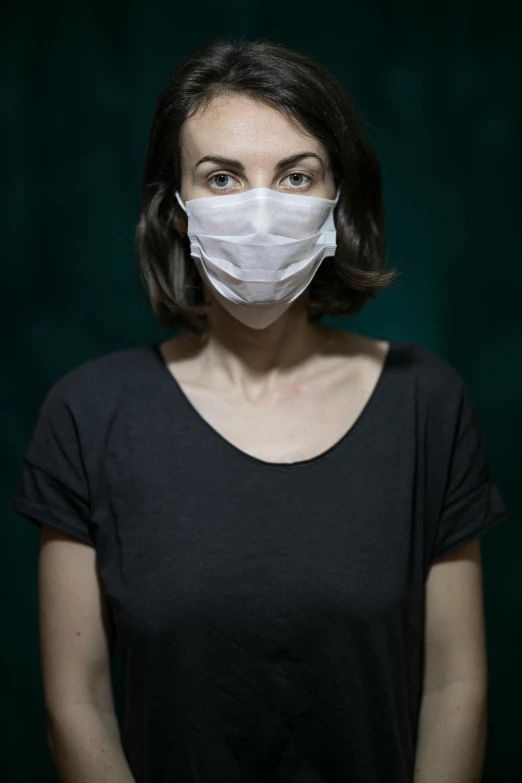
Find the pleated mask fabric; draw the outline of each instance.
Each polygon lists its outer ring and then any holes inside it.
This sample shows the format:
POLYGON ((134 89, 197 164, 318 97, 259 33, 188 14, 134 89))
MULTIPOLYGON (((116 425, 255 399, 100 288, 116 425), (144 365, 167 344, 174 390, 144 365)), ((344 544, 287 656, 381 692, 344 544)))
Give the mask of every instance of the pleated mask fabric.
POLYGON ((187 215, 191 254, 203 279, 211 288, 216 297, 233 316, 251 328, 262 329, 274 322, 308 286, 324 258, 334 255, 337 245, 333 212, 341 194, 338 189, 335 200, 277 191, 267 188, 255 188, 241 193, 192 199, 184 203, 176 190, 176 199, 187 215))

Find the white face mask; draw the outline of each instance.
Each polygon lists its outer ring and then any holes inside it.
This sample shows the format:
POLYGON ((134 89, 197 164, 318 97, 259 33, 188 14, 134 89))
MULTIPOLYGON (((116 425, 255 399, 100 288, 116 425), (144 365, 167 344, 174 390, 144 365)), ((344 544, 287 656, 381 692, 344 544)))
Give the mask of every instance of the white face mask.
POLYGON ((187 200, 185 205, 176 190, 176 199, 187 214, 191 254, 203 279, 211 288, 223 307, 241 322, 254 329, 265 328, 275 321, 308 286, 324 258, 336 254, 336 237, 333 210, 339 199, 340 188, 334 200, 277 191, 265 188, 257 188, 235 194, 187 200))

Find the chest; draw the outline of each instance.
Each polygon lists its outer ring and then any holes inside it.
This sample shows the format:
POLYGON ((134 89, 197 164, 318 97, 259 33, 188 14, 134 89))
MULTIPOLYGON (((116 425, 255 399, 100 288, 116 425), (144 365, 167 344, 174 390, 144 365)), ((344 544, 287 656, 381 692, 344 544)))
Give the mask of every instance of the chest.
MULTIPOLYGON (((366 449, 350 438, 322 460, 294 470, 253 464, 215 439, 163 440, 153 451, 145 445, 143 430, 133 443, 133 448, 104 479, 109 499, 99 510, 99 558, 101 578, 124 625, 145 634, 151 623, 158 633, 182 633, 194 620, 217 621, 226 607, 234 611, 234 625, 242 629, 248 618, 263 629, 272 628, 272 609, 279 607, 282 623, 288 613, 310 623, 325 612, 341 621, 343 614, 380 621, 390 613, 399 612, 407 589, 407 566, 412 540, 412 496, 400 481, 382 481, 394 458, 391 450, 373 450, 371 458, 352 460, 366 449)), ((397 475, 411 472, 411 459, 404 453, 395 459, 397 475)))
POLYGON ((180 387, 196 416, 230 444, 244 453, 267 462, 295 462, 311 459, 327 451, 345 436, 356 423, 368 403, 377 379, 377 374, 370 372, 352 379, 337 380, 310 388, 302 384, 294 384, 276 399, 258 404, 252 404, 236 395, 210 394, 186 384, 180 387))
MULTIPOLYGON (((289 450, 269 450, 271 440, 282 448, 292 432, 299 460, 306 459, 304 448, 316 443, 324 451, 331 443, 320 431, 326 420, 332 438, 339 440, 338 415, 316 416, 319 400, 300 400, 295 417, 278 408, 262 414, 263 427, 245 411, 234 411, 233 426, 227 416, 230 406, 205 408, 205 398, 199 399, 200 414, 240 451, 216 437, 179 396, 172 404, 171 388, 142 407, 129 407, 113 421, 104 443, 107 456, 99 483, 94 519, 98 532, 98 555, 101 578, 121 628, 145 638, 148 633, 181 635, 192 628, 194 618, 205 626, 227 606, 234 610, 234 623, 241 629, 249 616, 258 628, 272 627, 271 607, 282 607, 281 623, 289 613, 304 620, 328 614, 338 623, 346 615, 378 621, 400 611, 408 585, 411 548, 425 527, 415 524, 417 502, 422 500, 422 493, 412 491, 415 472, 410 401, 403 401, 410 414, 407 421, 387 404, 385 417, 376 405, 335 449, 312 464, 284 467, 251 463, 241 451, 270 455, 269 461, 283 462, 289 450), (385 426, 386 438, 378 437, 385 426)), ((350 413, 350 407, 335 407, 336 412, 350 413)))

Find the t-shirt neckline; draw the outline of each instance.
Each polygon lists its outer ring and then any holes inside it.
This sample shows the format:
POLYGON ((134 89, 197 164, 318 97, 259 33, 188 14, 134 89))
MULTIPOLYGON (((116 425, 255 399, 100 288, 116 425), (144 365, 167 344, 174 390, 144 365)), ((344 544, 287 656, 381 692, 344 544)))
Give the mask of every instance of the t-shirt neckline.
POLYGON ((383 393, 397 345, 397 341, 385 338, 378 339, 387 339, 389 346, 380 374, 364 406, 355 420, 352 424, 335 443, 322 452, 309 458, 292 462, 274 462, 263 460, 242 450, 226 438, 208 422, 194 406, 167 365, 160 349, 163 340, 156 341, 148 346, 160 364, 160 371, 172 384, 181 402, 197 422, 207 430, 213 438, 218 440, 227 449, 241 458, 264 468, 282 471, 292 471, 307 467, 324 461, 343 446, 363 425, 368 418, 373 408, 377 406, 379 399, 383 393))

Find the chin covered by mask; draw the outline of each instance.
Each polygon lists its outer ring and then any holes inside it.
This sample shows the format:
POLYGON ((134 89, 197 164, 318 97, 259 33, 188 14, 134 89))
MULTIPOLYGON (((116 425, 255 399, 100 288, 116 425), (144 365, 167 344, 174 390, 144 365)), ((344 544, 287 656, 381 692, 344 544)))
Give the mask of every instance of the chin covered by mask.
POLYGON ((277 191, 265 188, 256 188, 242 193, 189 200, 184 204, 177 190, 175 195, 180 205, 187 214, 190 251, 202 278, 225 309, 238 320, 251 328, 262 330, 278 319, 303 292, 308 286, 324 258, 336 254, 336 234, 333 211, 339 199, 340 189, 334 200, 277 191))

